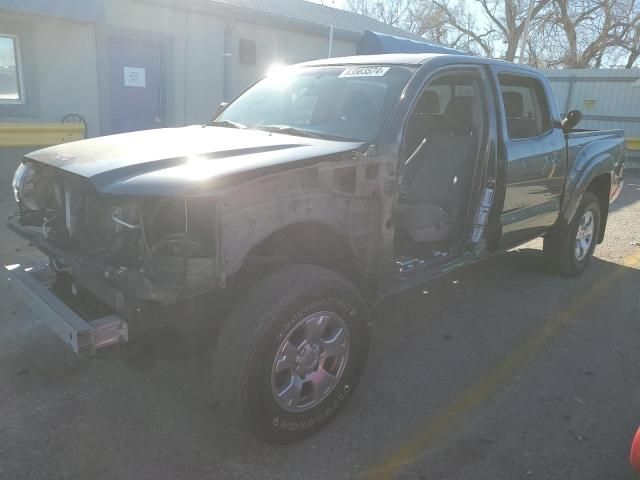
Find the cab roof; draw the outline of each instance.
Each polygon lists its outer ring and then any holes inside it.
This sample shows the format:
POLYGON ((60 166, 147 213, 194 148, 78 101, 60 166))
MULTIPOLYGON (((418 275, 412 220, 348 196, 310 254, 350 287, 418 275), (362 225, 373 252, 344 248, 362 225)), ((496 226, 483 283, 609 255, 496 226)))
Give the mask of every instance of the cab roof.
POLYGON ((463 62, 478 64, 507 66, 530 72, 539 72, 529 66, 512 63, 503 60, 460 54, 426 53, 414 53, 410 54, 400 53, 392 54, 362 55, 320 59, 298 64, 298 66, 328 66, 351 65, 388 65, 411 66, 419 66, 438 58, 450 58, 454 59, 458 62, 463 62))
MULTIPOLYGON (((432 58, 444 56, 449 56, 449 54, 419 53, 408 54, 400 53, 392 54, 362 55, 353 56, 329 58, 310 61, 299 64, 303 66, 346 65, 414 65, 420 65, 432 58)), ((465 55, 454 55, 457 57, 469 57, 465 55)))

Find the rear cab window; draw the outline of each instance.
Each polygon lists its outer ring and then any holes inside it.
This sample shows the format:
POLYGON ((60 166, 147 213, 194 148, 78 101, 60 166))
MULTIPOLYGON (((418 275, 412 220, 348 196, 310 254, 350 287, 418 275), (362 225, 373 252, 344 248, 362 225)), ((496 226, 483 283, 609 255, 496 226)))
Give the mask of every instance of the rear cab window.
POLYGON ((508 135, 510 139, 519 139, 534 138, 551 131, 553 125, 547 100, 543 87, 539 80, 531 77, 511 74, 498 74, 503 103, 508 135))

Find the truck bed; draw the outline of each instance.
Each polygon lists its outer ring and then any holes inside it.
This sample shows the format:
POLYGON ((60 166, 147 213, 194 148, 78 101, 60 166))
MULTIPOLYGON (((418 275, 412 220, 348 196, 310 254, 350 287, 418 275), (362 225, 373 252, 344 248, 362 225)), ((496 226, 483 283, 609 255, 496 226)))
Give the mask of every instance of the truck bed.
MULTIPOLYGON (((593 162, 606 162, 606 168, 611 174, 611 180, 610 201, 615 201, 622 187, 622 176, 626 153, 624 131, 620 129, 599 130, 576 129, 566 135, 568 165, 569 171, 580 172, 586 168, 593 162)), ((567 181, 572 182, 572 176, 568 175, 567 181)))
POLYGON ((624 135, 624 131, 620 129, 602 130, 586 130, 576 129, 566 135, 569 166, 579 171, 586 165, 580 155, 587 148, 594 150, 585 161, 591 159, 592 155, 597 155, 597 150, 606 151, 615 156, 623 155, 625 142, 624 135))

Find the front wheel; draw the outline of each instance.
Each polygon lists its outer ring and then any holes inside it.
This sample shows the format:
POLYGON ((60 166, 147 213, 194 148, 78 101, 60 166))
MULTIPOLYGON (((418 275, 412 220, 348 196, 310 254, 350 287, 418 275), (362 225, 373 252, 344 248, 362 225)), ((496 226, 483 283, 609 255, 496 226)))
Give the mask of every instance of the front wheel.
POLYGON ((601 214, 599 200, 592 192, 586 192, 583 197, 574 217, 568 226, 550 234, 544 238, 544 253, 551 267, 560 273, 569 276, 577 276, 585 270, 590 261, 597 243, 601 221, 601 214))
POLYGON ((214 356, 214 392, 227 419, 237 424, 244 424, 265 440, 277 443, 289 443, 309 436, 334 419, 351 397, 365 365, 369 343, 368 314, 366 304, 353 284, 337 273, 312 265, 294 265, 285 267, 267 275, 251 287, 230 314, 219 335, 214 356))

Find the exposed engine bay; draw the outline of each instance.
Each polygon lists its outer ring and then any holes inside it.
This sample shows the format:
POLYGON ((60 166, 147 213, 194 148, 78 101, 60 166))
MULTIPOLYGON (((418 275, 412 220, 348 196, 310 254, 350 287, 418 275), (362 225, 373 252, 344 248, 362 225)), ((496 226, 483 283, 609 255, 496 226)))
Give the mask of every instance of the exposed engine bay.
POLYGON ((170 303, 211 288, 215 279, 216 241, 216 215, 215 202, 209 197, 180 198, 176 197, 143 197, 99 195, 85 178, 52 167, 25 160, 17 170, 13 180, 13 189, 20 210, 9 222, 10 228, 33 243, 50 257, 51 266, 57 273, 68 272, 78 276, 83 269, 90 269, 106 282, 135 299, 170 303))

